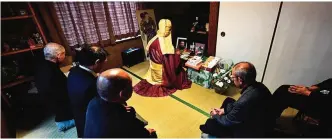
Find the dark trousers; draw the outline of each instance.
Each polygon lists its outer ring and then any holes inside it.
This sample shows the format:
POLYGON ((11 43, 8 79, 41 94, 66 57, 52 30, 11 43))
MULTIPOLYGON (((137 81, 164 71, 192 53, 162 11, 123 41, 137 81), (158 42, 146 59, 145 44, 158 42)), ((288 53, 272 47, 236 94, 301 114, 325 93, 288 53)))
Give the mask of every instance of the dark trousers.
POLYGON ((273 96, 275 115, 276 117, 280 117, 282 112, 287 108, 290 107, 294 108, 306 114, 315 118, 319 118, 320 113, 320 109, 321 108, 317 107, 317 101, 320 101, 318 100, 314 100, 310 99, 310 97, 302 95, 291 93, 287 89, 291 86, 289 85, 282 85, 274 92, 273 96))
MULTIPOLYGON (((321 137, 322 136, 326 136, 327 131, 330 127, 329 123, 331 123, 330 116, 328 116, 330 112, 330 110, 329 110, 331 106, 321 106, 320 103, 321 100, 317 100, 307 96, 291 93, 287 89, 291 86, 289 85, 282 85, 274 92, 273 97, 274 105, 273 105, 275 119, 281 116, 281 114, 286 108, 291 107, 296 109, 310 117, 320 120, 320 124, 319 128, 321 137)), ((314 93, 319 93, 317 92, 311 92, 314 93)))
MULTIPOLYGON (((226 127, 220 124, 217 120, 209 118, 206 122, 205 124, 200 126, 200 130, 204 133, 209 134, 209 135, 219 137, 217 138, 224 137, 229 137, 233 136, 233 132, 231 128, 230 127, 226 127)), ((235 101, 235 100, 231 98, 227 97, 222 104, 221 108, 223 108, 227 106, 228 104, 236 102, 235 101)))
POLYGON ((229 104, 231 104, 235 102, 236 100, 232 98, 228 97, 227 97, 222 104, 220 108, 224 108, 229 104))

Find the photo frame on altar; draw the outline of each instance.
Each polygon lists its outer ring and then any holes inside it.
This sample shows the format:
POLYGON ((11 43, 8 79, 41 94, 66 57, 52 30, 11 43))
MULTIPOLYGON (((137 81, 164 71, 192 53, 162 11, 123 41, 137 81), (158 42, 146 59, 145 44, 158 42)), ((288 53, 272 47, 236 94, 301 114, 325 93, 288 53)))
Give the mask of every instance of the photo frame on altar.
POLYGON ((201 58, 204 54, 205 48, 205 44, 201 43, 195 43, 195 56, 200 56, 201 58))
POLYGON ((179 37, 177 38, 176 49, 178 49, 182 50, 187 48, 187 38, 179 37))

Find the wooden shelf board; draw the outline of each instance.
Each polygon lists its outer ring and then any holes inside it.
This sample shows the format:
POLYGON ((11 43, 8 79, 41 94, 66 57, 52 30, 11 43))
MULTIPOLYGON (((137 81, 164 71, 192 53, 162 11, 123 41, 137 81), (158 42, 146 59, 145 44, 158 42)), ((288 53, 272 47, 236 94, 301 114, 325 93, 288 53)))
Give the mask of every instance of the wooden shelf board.
POLYGON ((15 54, 24 52, 40 49, 44 47, 40 46, 37 46, 34 48, 28 48, 20 50, 13 51, 2 53, 1 52, 1 56, 6 56, 15 54))
POLYGON ((16 80, 17 81, 10 82, 4 85, 1 85, 1 89, 5 89, 8 88, 21 84, 25 82, 31 81, 35 78, 33 77, 24 77, 24 78, 16 80))
POLYGON ((25 15, 21 16, 17 16, 9 17, 5 17, 1 18, 2 21, 7 20, 11 20, 24 19, 31 18, 34 16, 30 15, 25 15))

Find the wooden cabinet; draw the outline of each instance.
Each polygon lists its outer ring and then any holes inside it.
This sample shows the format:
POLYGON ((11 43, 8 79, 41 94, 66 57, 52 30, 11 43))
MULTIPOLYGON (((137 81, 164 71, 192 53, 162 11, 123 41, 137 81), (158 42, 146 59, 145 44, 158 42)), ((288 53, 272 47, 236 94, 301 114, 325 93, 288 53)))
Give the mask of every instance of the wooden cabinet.
POLYGON ((37 18, 33 6, 28 2, 2 2, 1 5, 1 48, 1 70, 2 74, 1 79, 1 100, 2 105, 1 109, 2 117, 3 128, 1 137, 15 137, 16 125, 17 121, 16 117, 20 116, 16 112, 23 109, 21 98, 24 98, 28 92, 31 80, 33 81, 34 64, 36 64, 36 60, 42 58, 42 49, 47 42, 47 40, 41 27, 40 23, 37 18))
MULTIPOLYGON (((46 38, 39 22, 36 16, 33 8, 31 4, 23 2, 18 3, 6 2, 2 2, 2 13, 1 22, 2 26, 1 32, 2 48, 1 52, 2 62, 3 63, 2 68, 5 68, 7 61, 17 60, 16 57, 23 57, 22 53, 27 54, 25 53, 29 53, 33 56, 35 56, 34 53, 35 50, 41 50, 47 42, 46 38), (39 44, 35 39, 33 34, 39 34, 42 40, 39 44), (28 43, 29 40, 34 41, 35 45, 32 45, 28 43)), ((16 78, 15 80, 6 82, 2 80, 1 85, 1 89, 4 89, 12 87, 28 81, 30 81, 34 78, 21 75, 16 78)), ((25 63, 24 59, 21 63, 25 63)))

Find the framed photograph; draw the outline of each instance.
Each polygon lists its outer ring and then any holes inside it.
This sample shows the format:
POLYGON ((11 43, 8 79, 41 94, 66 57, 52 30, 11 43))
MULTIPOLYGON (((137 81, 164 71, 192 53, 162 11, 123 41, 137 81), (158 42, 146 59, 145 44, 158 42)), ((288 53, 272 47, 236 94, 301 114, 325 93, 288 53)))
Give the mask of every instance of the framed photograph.
POLYGON ((200 57, 204 55, 205 45, 206 44, 199 43, 195 43, 195 54, 196 56, 200 56, 200 57))
POLYGON ((187 48, 187 38, 179 37, 178 36, 177 41, 176 49, 178 49, 182 50, 187 48))
POLYGON ((189 45, 189 49, 193 54, 195 51, 195 45, 193 44, 191 45, 189 45))

